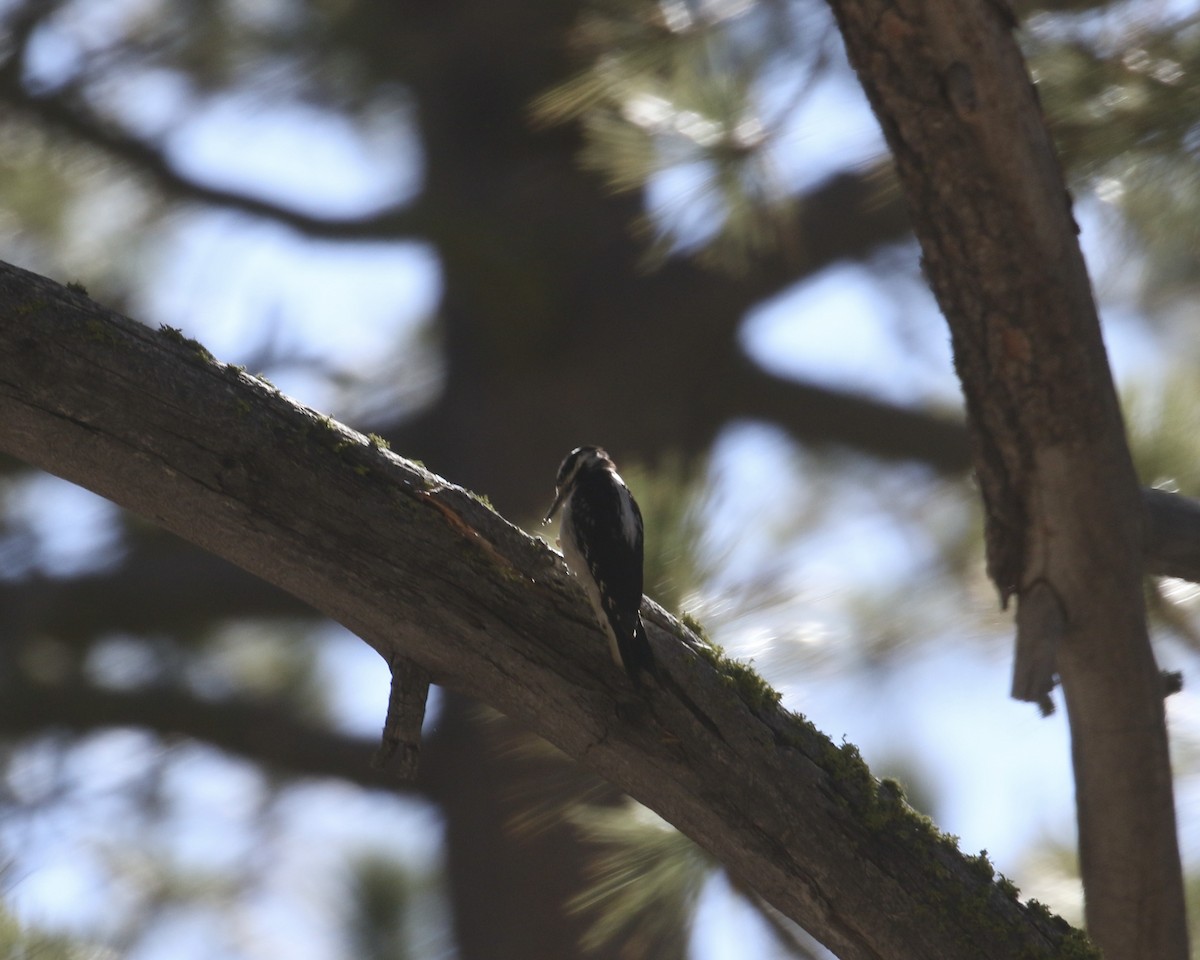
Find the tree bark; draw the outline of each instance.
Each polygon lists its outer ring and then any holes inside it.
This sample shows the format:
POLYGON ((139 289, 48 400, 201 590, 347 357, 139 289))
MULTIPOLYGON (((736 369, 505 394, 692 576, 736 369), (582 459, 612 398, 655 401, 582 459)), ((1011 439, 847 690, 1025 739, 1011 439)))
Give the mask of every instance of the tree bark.
MULTIPOLYGON (((851 58, 891 146, 924 255, 924 267, 950 327, 958 373, 963 384, 974 463, 986 507, 989 571, 1004 598, 1018 595, 1018 653, 1033 674, 1037 663, 1058 667, 1070 719, 1088 930, 1108 960, 1187 960, 1188 943, 1160 674, 1148 640, 1142 598, 1143 512, 1065 184, 1029 76, 1010 30, 1016 24, 1002 0, 831 0, 851 58)), ((1052 682, 1045 672, 1035 689, 1052 682)))
POLYGON ((389 660, 407 657, 443 686, 493 705, 664 816, 708 850, 744 883, 847 960, 1052 957, 1080 947, 1077 933, 1043 911, 1021 905, 982 858, 966 858, 905 806, 893 786, 875 782, 851 746, 838 748, 801 719, 781 709, 760 681, 712 653, 652 603, 644 610, 655 652, 690 704, 665 688, 637 695, 611 663, 582 595, 555 554, 505 521, 469 494, 213 358, 172 330, 156 333, 105 311, 84 296, 14 268, 0 269, 0 449, 90 488, 296 595, 355 632, 389 660))

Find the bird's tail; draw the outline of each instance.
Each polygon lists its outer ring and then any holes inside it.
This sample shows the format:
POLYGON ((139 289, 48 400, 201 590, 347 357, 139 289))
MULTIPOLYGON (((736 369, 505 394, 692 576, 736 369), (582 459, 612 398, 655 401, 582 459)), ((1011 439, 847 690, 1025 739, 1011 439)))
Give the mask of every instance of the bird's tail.
POLYGON ((654 678, 658 677, 657 665, 641 619, 639 614, 632 636, 620 639, 618 643, 623 664, 627 673, 635 684, 639 684, 642 672, 654 678))

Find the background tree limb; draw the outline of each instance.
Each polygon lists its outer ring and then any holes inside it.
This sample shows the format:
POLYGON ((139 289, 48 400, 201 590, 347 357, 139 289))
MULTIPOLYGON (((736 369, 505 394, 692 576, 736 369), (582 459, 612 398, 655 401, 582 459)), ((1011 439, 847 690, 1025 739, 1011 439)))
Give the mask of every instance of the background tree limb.
POLYGON ((31 736, 52 728, 86 732, 113 727, 134 726, 159 733, 184 735, 299 777, 337 777, 364 787, 396 789, 396 778, 372 766, 371 760, 378 741, 333 732, 324 726, 298 719, 284 705, 245 700, 203 700, 184 690, 160 687, 122 691, 110 690, 79 682, 34 684, 22 682, 6 684, 0 703, 0 728, 6 736, 31 736))

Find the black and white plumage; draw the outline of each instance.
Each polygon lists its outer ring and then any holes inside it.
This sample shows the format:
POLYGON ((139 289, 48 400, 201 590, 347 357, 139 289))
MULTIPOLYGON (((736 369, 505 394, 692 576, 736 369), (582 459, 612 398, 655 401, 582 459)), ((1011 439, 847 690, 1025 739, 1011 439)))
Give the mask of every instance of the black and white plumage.
POLYGON ((605 451, 594 446, 577 447, 562 461, 556 480, 556 497, 543 522, 549 522, 561 506, 562 518, 559 539, 567 565, 581 582, 599 622, 607 634, 612 658, 637 683, 643 671, 656 676, 655 662, 639 612, 643 586, 643 524, 639 507, 605 451))

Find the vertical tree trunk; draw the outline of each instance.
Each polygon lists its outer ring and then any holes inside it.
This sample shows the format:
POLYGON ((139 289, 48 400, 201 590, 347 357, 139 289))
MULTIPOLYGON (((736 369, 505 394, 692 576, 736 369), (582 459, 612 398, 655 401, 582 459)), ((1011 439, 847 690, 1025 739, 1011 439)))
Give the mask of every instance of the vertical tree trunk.
POLYGON ((1022 651, 1046 666, 1043 689, 1048 690, 1055 663, 1065 691, 1072 733, 1082 870, 1089 932, 1108 960, 1187 960, 1188 942, 1161 683, 1149 643, 1141 594, 1142 507, 1065 185, 1025 66, 1011 33, 1014 22, 1002 0, 831 0, 850 55, 895 156, 924 256, 925 270, 948 322, 967 407, 975 466, 987 512, 988 566, 1003 598, 1018 596, 1022 651))

